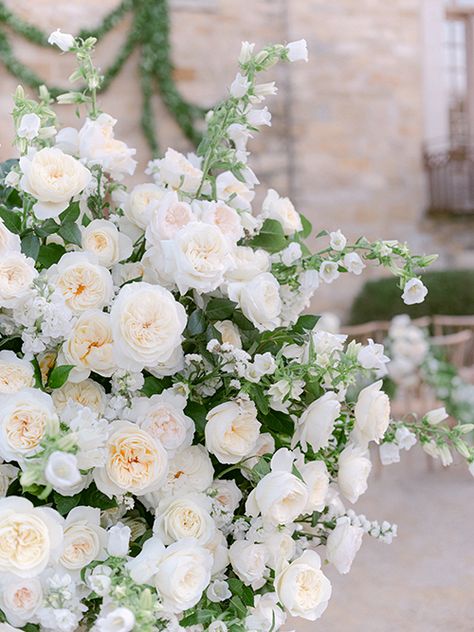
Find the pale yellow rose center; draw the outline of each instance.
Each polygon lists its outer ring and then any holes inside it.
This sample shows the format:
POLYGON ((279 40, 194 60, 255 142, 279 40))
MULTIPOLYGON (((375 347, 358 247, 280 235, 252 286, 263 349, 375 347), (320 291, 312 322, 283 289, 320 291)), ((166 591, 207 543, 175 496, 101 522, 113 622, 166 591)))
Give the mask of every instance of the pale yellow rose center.
POLYGON ((26 569, 34 566, 41 561, 45 553, 49 548, 49 538, 47 530, 44 524, 32 516, 24 515, 14 515, 6 518, 0 524, 0 562, 3 566, 11 564, 18 568, 26 569))
POLYGON ((31 386, 33 381, 31 372, 28 371, 21 367, 7 364, 2 364, 0 367, 0 393, 11 393, 16 392, 22 388, 31 386))
POLYGON ((108 459, 106 468, 111 479, 120 487, 124 489, 141 489, 147 486, 151 481, 154 475, 160 456, 152 444, 139 435, 120 437, 111 443, 108 448, 108 459))
POLYGON ((38 410, 32 411, 27 408, 17 408, 10 416, 5 425, 5 432, 9 445, 16 450, 27 451, 31 450, 37 447, 43 438, 47 422, 47 416, 45 412, 38 410))
POLYGON ((321 588, 320 581, 319 572, 311 568, 306 568, 298 573, 296 580, 296 600, 299 606, 304 610, 308 610, 317 606, 320 600, 320 592, 321 588))

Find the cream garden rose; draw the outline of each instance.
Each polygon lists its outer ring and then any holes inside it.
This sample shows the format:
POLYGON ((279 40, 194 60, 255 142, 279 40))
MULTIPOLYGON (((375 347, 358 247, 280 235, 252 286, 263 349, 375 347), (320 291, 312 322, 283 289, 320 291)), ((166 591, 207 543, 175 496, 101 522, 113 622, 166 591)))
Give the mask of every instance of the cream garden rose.
POLYGON ((272 330, 281 324, 280 315, 282 304, 279 291, 280 287, 278 282, 272 274, 266 272, 256 276, 250 281, 246 283, 233 283, 229 284, 228 291, 229 298, 238 303, 244 314, 255 326, 259 331, 272 330))
POLYGON ((234 571, 244 584, 249 585, 254 589, 260 588, 265 582, 264 574, 266 569, 267 553, 265 546, 262 544, 250 542, 246 540, 240 540, 235 542, 230 546, 229 553, 229 558, 234 571))
POLYGON ((241 400, 226 402, 215 407, 207 414, 207 423, 205 427, 205 439, 207 450, 217 458, 219 462, 229 464, 238 462, 251 454, 255 447, 258 438, 261 425, 257 418, 257 411, 255 405, 252 401, 241 400))
POLYGON ((51 282, 56 285, 63 295, 67 306, 76 314, 92 309, 100 309, 109 304, 113 293, 112 277, 107 269, 99 264, 96 256, 87 252, 71 252, 62 256, 58 263, 50 267, 48 271, 51 282))
POLYGON ((327 539, 326 548, 326 554, 328 561, 334 565, 340 574, 346 574, 350 571, 353 561, 357 553, 361 546, 364 530, 359 526, 351 525, 350 520, 347 516, 343 516, 337 519, 336 527, 330 533, 327 539))
POLYGON ((199 188, 203 175, 202 171, 196 167, 184 156, 175 150, 168 148, 163 159, 159 160, 159 170, 160 180, 172 189, 179 190, 189 194, 195 193, 199 188))
POLYGON ((293 448, 299 441, 303 450, 306 451, 308 443, 315 452, 327 446, 334 427, 334 424, 340 413, 341 409, 341 405, 333 391, 328 391, 322 396, 310 404, 301 416, 297 423, 296 431, 293 438, 292 444, 293 448))
POLYGON ((89 310, 80 315, 76 321, 68 338, 63 345, 62 350, 65 364, 73 364, 74 368, 69 375, 69 381, 80 382, 89 377, 91 370, 103 376, 110 377, 116 368, 112 335, 112 331, 110 315, 98 310, 89 310))
POLYGON ((34 267, 34 261, 23 254, 19 252, 12 251, 0 256, 0 307, 13 308, 19 304, 22 299, 26 296, 31 287, 32 283, 36 277, 37 273, 34 267))
POLYGON ((115 421, 109 425, 109 436, 106 443, 106 459, 104 467, 95 468, 94 477, 97 487, 104 493, 110 497, 127 492, 140 496, 155 491, 159 487, 167 475, 168 458, 165 450, 159 441, 133 423, 122 421, 115 421))
POLYGON ((17 461, 34 454, 38 451, 41 441, 46 434, 54 435, 59 430, 59 422, 51 396, 37 389, 27 388, 14 393, 0 395, 0 455, 7 461, 17 461))
MULTIPOLYGON (((211 485, 214 474, 214 470, 207 450, 201 445, 193 445, 177 452, 169 463, 168 473, 166 482, 160 491, 167 494, 176 494, 191 491, 203 492, 211 485)), ((150 498, 150 501, 156 506, 155 498, 150 498)))
POLYGON ((57 411, 60 413, 70 402, 79 404, 90 409, 97 414, 103 414, 106 404, 105 391, 102 385, 99 384, 91 379, 86 379, 77 383, 68 382, 60 388, 53 391, 52 398, 57 411))
POLYGON ((0 499, 0 574, 7 572, 20 577, 31 578, 38 576, 46 567, 50 561, 57 561, 62 549, 63 541, 63 520, 55 510, 47 507, 35 507, 28 499, 13 496, 0 499))
POLYGON ((129 221, 143 230, 147 228, 153 213, 160 203, 167 191, 152 183, 143 183, 135 186, 130 193, 124 206, 124 211, 125 215, 129 221))
POLYGON ((0 583, 0 607, 11 624, 17 626, 23 626, 34 618, 36 612, 42 606, 43 600, 43 593, 41 581, 37 578, 9 578, 0 583))
POLYGON ((105 547, 107 540, 107 535, 105 530, 100 525, 100 510, 98 509, 86 506, 79 506, 74 508, 69 512, 64 525, 64 540, 63 549, 59 560, 61 565, 70 572, 80 570, 95 560, 105 559, 105 547))
POLYGON ((262 250, 255 250, 249 247, 243 246, 236 246, 232 253, 233 261, 232 265, 225 275, 227 282, 245 282, 250 280, 262 273, 269 272, 271 267, 270 257, 266 251, 262 250))
POLYGON ((14 393, 24 388, 32 387, 34 383, 34 371, 33 366, 29 361, 19 358, 13 351, 3 350, 0 353, 0 393, 14 393))
POLYGON ((291 615, 313 621, 321 617, 327 606, 332 591, 330 582, 321 570, 321 559, 315 551, 307 550, 290 564, 286 564, 275 578, 275 589, 279 600, 291 615))
POLYGON ((116 264, 120 261, 128 259, 132 253, 133 247, 131 238, 118 230, 116 226, 110 221, 103 219, 94 219, 87 226, 82 228, 82 249, 96 255, 99 264, 109 268, 116 264))
POLYGON ((149 243, 153 245, 158 245, 161 240, 166 240, 173 239, 178 231, 197 219, 193 212, 190 204, 179 199, 178 194, 174 191, 166 193, 152 211, 146 229, 146 238, 149 243))
POLYGON ((389 424, 390 418, 390 402, 387 394, 382 391, 383 382, 380 380, 364 388, 360 393, 354 410, 355 416, 355 422, 353 434, 356 442, 365 447, 371 441, 379 443, 385 434, 389 424))
POLYGON ((262 205, 263 213, 269 218, 277 220, 280 222, 286 235, 291 235, 302 230, 302 224, 300 215, 295 209, 291 201, 285 197, 280 197, 278 193, 273 189, 269 189, 266 197, 262 205))
POLYGON ((37 200, 33 207, 33 211, 38 219, 54 218, 67 208, 72 198, 76 196, 84 190, 91 180, 91 173, 81 162, 57 148, 44 148, 30 155, 20 157, 20 167, 23 175, 20 181, 20 186, 23 190, 31 195, 37 200))
POLYGON ((165 545, 186 538, 195 538, 202 545, 206 545, 215 537, 216 529, 215 523, 210 514, 211 510, 211 500, 203 494, 194 492, 174 497, 169 497, 162 500, 157 508, 153 531, 165 545))
POLYGON ((111 309, 112 332, 115 346, 115 356, 118 366, 131 370, 141 370, 145 367, 152 367, 158 363, 166 363, 180 345, 183 331, 187 320, 186 313, 182 305, 177 302, 169 291, 159 286, 155 286, 144 282, 136 282, 124 286, 120 291, 111 309))
POLYGON ((367 480, 372 467, 367 450, 358 446, 349 445, 340 453, 339 460, 338 483, 342 493, 351 503, 355 503, 358 499, 367 489, 367 480))

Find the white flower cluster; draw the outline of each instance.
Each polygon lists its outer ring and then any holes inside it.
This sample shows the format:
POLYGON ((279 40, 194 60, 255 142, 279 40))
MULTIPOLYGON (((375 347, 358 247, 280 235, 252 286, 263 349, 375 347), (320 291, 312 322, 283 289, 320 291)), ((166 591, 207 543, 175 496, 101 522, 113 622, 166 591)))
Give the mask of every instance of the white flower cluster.
POLYGON ((94 43, 56 31, 49 42, 76 55, 85 92, 61 94, 60 103, 87 104, 90 113, 80 129, 57 129, 44 89, 38 103, 15 93, 16 143, 22 157, 5 179, 0 212, 0 503, 0 609, 9 626, 35 625, 45 631, 144 632, 194 630, 270 632, 281 627, 289 615, 315 620, 322 615, 331 596, 331 584, 322 569, 325 559, 346 574, 366 532, 387 542, 396 532, 389 524, 372 523, 345 508, 366 492, 371 466, 369 447, 395 437, 397 449, 409 445, 411 432, 390 424, 390 401, 381 386, 388 359, 381 344, 352 344, 303 311, 320 282, 333 283, 344 272, 359 274, 370 260, 396 271, 412 303, 423 294, 411 269, 428 265, 431 257, 413 257, 404 244, 360 240, 351 246, 340 231, 318 236, 328 238, 315 255, 303 244, 311 229, 289 200, 270 189, 259 210, 254 203, 256 178, 248 165, 247 142, 259 126, 271 124, 271 115, 263 101, 277 91, 273 83, 257 83, 257 75, 280 61, 307 60, 305 40, 254 51, 254 45, 244 42, 228 98, 207 115, 208 128, 196 155, 185 156, 171 148, 146 170, 154 179, 128 190, 121 180, 135 170, 134 150, 115 137, 116 120, 98 110, 95 94, 100 77, 90 61, 94 43))

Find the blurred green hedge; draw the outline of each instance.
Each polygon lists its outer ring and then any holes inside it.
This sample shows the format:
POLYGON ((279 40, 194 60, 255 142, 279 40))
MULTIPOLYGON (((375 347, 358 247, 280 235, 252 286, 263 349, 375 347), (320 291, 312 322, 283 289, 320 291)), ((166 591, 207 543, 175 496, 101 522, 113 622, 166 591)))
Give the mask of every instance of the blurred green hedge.
POLYGON ((411 306, 405 305, 401 298, 401 292, 397 285, 397 280, 393 278, 385 278, 366 282, 362 289, 353 302, 350 314, 349 324, 359 324, 375 320, 389 320, 397 314, 406 313, 413 318, 435 315, 474 315, 474 270, 462 269, 426 272, 422 274, 422 280, 429 290, 428 295, 423 303, 411 306))

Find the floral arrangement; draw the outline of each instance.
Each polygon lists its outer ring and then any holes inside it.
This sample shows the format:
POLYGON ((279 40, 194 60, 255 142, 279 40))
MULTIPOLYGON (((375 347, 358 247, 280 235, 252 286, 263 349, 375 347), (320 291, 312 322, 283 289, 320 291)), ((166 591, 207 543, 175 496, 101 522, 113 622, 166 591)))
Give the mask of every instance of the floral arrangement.
POLYGON ((94 38, 82 39, 57 31, 50 36, 51 43, 76 55, 79 66, 70 78, 88 88, 59 95, 58 101, 88 112, 80 129, 58 129, 50 95, 43 87, 36 102, 17 89, 13 113, 19 159, 2 164, 3 186, 0 191, 0 565, 2 630, 141 632, 209 629, 214 632, 273 631, 281 627, 289 615, 314 620, 322 615, 331 596, 331 583, 321 568, 325 560, 347 574, 365 533, 389 543, 396 526, 367 519, 350 508, 366 490, 371 466, 369 445, 404 435, 405 444, 433 434, 438 442, 456 440, 470 462, 474 454, 461 440, 464 426, 438 439, 438 427, 424 419, 409 426, 391 420, 389 400, 379 380, 387 361, 382 345, 350 343, 318 326, 318 318, 303 312, 320 283, 334 283, 342 273, 359 274, 368 263, 383 266, 398 276, 406 303, 420 302, 427 292, 415 271, 430 264, 434 257, 412 255, 405 244, 360 239, 351 245, 340 231, 317 233, 320 249, 312 254, 305 243, 312 227, 287 199, 270 189, 258 209, 253 197, 257 179, 248 163, 247 141, 272 118, 263 100, 276 93, 275 83, 258 83, 258 75, 280 61, 307 60, 305 41, 269 46, 257 52, 249 42, 242 45, 238 73, 225 100, 207 115, 207 130, 196 154, 185 156, 171 149, 147 166, 148 181, 127 190, 122 178, 135 172, 135 151, 114 136, 115 119, 100 111, 96 96, 102 78, 92 62, 94 38))

